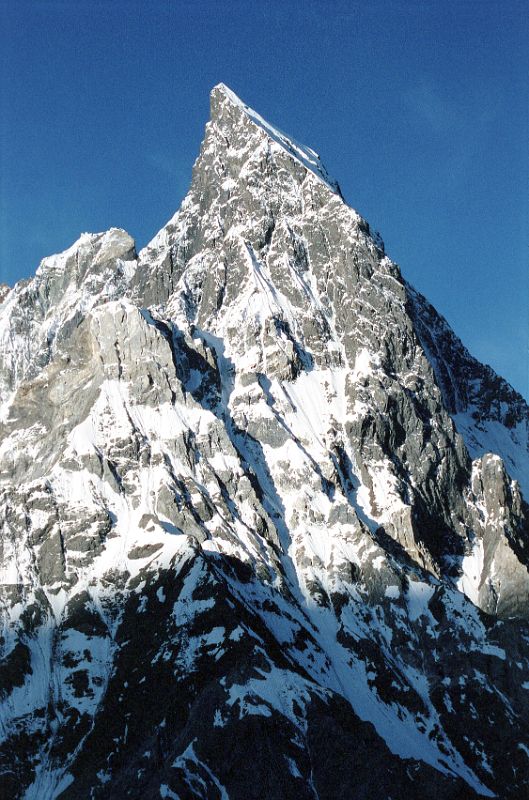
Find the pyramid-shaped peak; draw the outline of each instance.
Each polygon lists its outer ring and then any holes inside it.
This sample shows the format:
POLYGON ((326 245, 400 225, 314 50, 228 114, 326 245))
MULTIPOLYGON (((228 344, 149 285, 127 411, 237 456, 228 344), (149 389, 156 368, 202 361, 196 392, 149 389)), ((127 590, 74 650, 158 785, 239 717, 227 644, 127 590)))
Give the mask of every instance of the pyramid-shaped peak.
POLYGON ((225 84, 221 82, 214 86, 210 94, 211 110, 211 118, 214 122, 224 116, 223 112, 228 105, 232 112, 236 110, 265 132, 272 141, 278 144, 292 157, 302 164, 307 169, 313 173, 333 191, 341 196, 341 192, 337 181, 330 177, 317 152, 297 141, 266 121, 261 115, 249 106, 232 90, 225 84))
POLYGON ((225 84, 221 82, 216 84, 211 91, 211 96, 219 94, 226 100, 227 100, 233 104, 239 106, 244 109, 248 109, 246 105, 238 96, 238 95, 225 84))

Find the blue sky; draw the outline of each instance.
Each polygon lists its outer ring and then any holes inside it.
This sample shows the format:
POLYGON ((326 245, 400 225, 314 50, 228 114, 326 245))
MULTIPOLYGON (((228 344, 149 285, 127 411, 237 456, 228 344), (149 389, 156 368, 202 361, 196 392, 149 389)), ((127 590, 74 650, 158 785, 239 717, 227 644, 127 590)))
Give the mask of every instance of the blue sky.
POLYGON ((407 277, 445 316, 472 352, 508 378, 518 390, 529 396, 528 142, 529 18, 526 0, 368 0, 227 1, 61 2, 0 0, 0 279, 9 283, 33 273, 42 257, 67 247, 83 232, 123 226, 142 247, 175 211, 186 191, 208 113, 208 93, 221 80, 272 123, 319 152, 330 173, 339 180, 347 201, 381 231, 388 251, 407 277))

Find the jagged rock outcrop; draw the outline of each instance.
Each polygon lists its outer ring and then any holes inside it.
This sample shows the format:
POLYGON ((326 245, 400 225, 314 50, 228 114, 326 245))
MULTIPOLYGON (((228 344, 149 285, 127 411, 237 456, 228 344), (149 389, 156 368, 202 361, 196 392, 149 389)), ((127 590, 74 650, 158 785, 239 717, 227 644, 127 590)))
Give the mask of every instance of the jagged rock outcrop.
POLYGON ((0 448, 0 597, 3 625, 0 674, 0 785, 7 796, 38 800, 100 798, 320 798, 525 797, 529 789, 529 510, 526 502, 529 408, 507 384, 472 358, 432 307, 405 282, 367 222, 348 206, 316 155, 272 128, 221 84, 211 92, 211 116, 187 197, 174 217, 139 255, 124 230, 84 236, 66 252, 43 261, 34 279, 9 291, 0 308, 1 443, 0 448))

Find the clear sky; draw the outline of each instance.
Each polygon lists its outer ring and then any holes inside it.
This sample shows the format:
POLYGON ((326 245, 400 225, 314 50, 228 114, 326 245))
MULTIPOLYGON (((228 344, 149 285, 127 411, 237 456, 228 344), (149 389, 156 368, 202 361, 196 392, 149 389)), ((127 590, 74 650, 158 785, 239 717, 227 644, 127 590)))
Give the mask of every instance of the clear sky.
POLYGON ((125 227, 142 247, 175 211, 186 192, 208 114, 208 93, 221 80, 272 123, 319 152, 330 173, 339 180, 346 200, 382 232, 388 252, 409 279, 445 316, 472 352, 508 378, 517 389, 529 397, 528 139, 529 11, 527 0, 254 0, 94 1, 0 0, 0 279, 10 284, 33 273, 42 257, 66 248, 84 231, 101 231, 113 226, 125 227))

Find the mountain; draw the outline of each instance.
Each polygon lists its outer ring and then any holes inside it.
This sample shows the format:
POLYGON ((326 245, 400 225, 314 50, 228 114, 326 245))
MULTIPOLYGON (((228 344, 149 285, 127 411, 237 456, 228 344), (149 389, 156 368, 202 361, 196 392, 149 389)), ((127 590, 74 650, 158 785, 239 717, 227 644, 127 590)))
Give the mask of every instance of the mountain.
POLYGON ((211 113, 189 191, 179 211, 140 253, 124 230, 84 235, 65 252, 43 260, 34 277, 6 292, 0 307, 0 591, 2 618, 0 681, 1 796, 37 800, 139 799, 292 800, 527 798, 529 791, 529 505, 529 408, 507 383, 473 359, 440 315, 405 280, 366 221, 347 204, 315 153, 276 130, 220 83, 211 93, 211 113))

